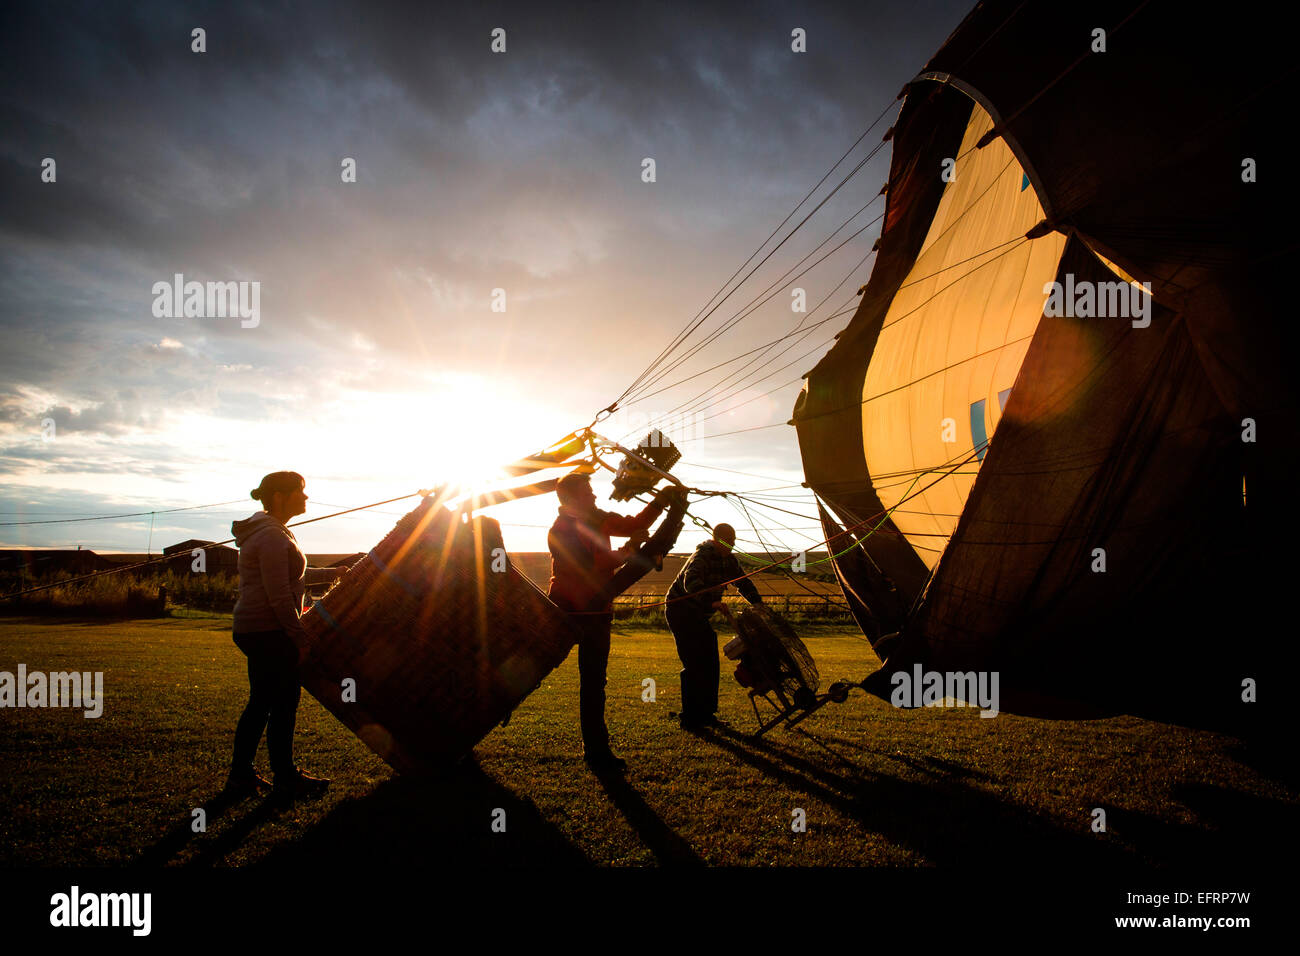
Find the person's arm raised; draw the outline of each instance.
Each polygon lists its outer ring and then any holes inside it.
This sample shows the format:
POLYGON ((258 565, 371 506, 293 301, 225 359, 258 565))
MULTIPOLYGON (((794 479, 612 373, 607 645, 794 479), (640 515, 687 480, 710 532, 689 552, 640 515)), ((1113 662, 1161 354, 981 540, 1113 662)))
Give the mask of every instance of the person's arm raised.
POLYGON ((646 531, 667 506, 667 500, 671 492, 672 486, 667 486, 656 491, 654 498, 641 512, 633 516, 624 516, 612 513, 602 512, 603 517, 601 529, 605 534, 624 537, 646 531))

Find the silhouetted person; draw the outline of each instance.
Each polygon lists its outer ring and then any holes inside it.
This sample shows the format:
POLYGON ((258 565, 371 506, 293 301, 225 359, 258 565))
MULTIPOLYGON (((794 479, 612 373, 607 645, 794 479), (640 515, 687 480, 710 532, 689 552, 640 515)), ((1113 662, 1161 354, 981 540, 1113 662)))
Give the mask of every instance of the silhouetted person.
POLYGON ((681 727, 688 730, 717 725, 718 692, 720 673, 717 636, 709 621, 714 611, 723 609, 722 597, 728 582, 733 583, 750 604, 760 604, 763 600, 752 582, 744 573, 732 551, 735 543, 735 530, 728 524, 717 524, 712 539, 701 543, 684 565, 668 591, 665 614, 684 668, 680 673, 682 708, 680 716, 681 727))
POLYGON ((656 493, 655 500, 636 516, 623 516, 598 509, 588 476, 571 474, 558 481, 559 514, 547 537, 552 559, 552 575, 547 595, 557 606, 571 613, 571 623, 579 636, 580 720, 584 746, 584 758, 594 769, 624 769, 627 763, 613 754, 604 717, 606 676, 611 639, 612 595, 603 594, 615 571, 627 560, 636 546, 635 537, 643 536, 663 509, 670 493, 666 489, 656 493), (624 548, 612 551, 609 536, 634 537, 624 548))
MULTIPOLYGON (((247 657, 250 697, 236 728, 232 766, 225 790, 233 796, 245 796, 272 788, 272 800, 278 804, 292 803, 294 797, 320 794, 330 781, 305 774, 293 763, 292 746, 300 688, 299 666, 308 645, 301 619, 307 561, 286 522, 306 509, 305 480, 296 472, 278 472, 266 475, 250 496, 263 503, 265 510, 231 524, 238 548, 239 596, 234 610, 233 639, 247 657), (253 768, 253 760, 265 729, 274 787, 253 768)), ((337 569, 312 569, 338 575, 337 569)))

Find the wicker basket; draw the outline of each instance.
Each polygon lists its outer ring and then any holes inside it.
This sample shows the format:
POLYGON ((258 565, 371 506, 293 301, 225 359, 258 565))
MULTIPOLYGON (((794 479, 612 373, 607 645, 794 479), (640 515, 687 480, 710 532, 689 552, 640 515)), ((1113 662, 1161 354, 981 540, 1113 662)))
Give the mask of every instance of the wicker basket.
POLYGON ((515 708, 567 655, 576 640, 566 615, 506 560, 498 522, 451 511, 427 497, 302 617, 312 648, 303 669, 303 686, 393 768, 406 772, 440 768, 465 755, 515 708), (343 680, 355 679, 356 702, 344 702, 343 680))

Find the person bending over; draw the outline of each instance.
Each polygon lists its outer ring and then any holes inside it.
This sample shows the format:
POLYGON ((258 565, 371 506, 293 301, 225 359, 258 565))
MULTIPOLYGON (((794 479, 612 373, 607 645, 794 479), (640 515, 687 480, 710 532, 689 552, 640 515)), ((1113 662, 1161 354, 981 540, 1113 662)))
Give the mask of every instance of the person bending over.
POLYGON ((732 551, 735 543, 735 530, 726 523, 715 526, 712 539, 701 543, 679 572, 666 596, 665 614, 684 668, 680 672, 682 706, 680 722, 683 729, 691 730, 718 725, 717 712, 720 671, 716 633, 710 623, 711 614, 723 608, 722 597, 728 583, 733 583, 750 604, 762 604, 762 599, 750 578, 746 577, 732 551))

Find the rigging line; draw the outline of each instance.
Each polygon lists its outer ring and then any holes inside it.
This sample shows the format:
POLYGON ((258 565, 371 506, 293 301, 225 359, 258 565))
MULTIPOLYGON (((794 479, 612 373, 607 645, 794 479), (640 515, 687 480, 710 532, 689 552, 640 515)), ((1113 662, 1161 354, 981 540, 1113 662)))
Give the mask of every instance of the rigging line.
POLYGON ((775 427, 786 426, 790 424, 789 422, 778 422, 765 425, 757 426, 750 428, 741 429, 734 431, 692 438, 683 439, 676 443, 680 445, 687 442, 716 438, 775 427))
MULTIPOLYGON (((883 525, 897 509, 898 505, 894 507, 871 516, 845 528, 832 537, 837 537, 840 533, 847 534, 851 541, 847 547, 837 553, 830 553, 829 545, 831 537, 819 543, 827 545, 828 554, 827 558, 810 563, 814 565, 831 562, 856 547, 875 533, 880 533, 883 525), (877 517, 881 518, 877 525, 860 538, 856 537, 853 532, 870 522, 875 521, 877 517)), ((936 550, 909 542, 914 548, 919 547, 923 550, 932 551, 936 550)), ((931 485, 928 485, 915 494, 922 494, 931 485)), ((919 476, 912 481, 913 488, 919 476)), ((904 497, 900 503, 907 500, 910 495, 904 497)))
MULTIPOLYGON (((835 601, 834 595, 816 591, 804 582, 799 580, 789 571, 785 568, 783 562, 777 562, 774 568, 805 591, 821 600, 835 601)), ((775 560, 775 556, 770 547, 763 538, 758 525, 741 502, 740 510, 759 538, 759 544, 765 550, 768 560, 775 560)), ((848 602, 841 597, 838 602, 841 607, 848 608, 848 602)), ((789 552, 792 557, 796 552, 792 548, 789 552)))
MULTIPOLYGON (((688 400, 686 404, 692 405, 685 410, 688 412, 695 411, 700 402, 712 391, 722 388, 728 380, 741 373, 744 373, 738 383, 738 385, 755 372, 759 371, 771 362, 777 360, 783 353, 773 356, 755 367, 755 363, 764 356, 762 353, 758 355, 746 365, 730 373, 720 381, 710 388, 700 393, 693 399, 688 400)), ((873 249, 866 254, 844 277, 841 281, 816 304, 810 314, 801 321, 795 331, 802 327, 805 321, 818 311, 862 266, 875 250, 873 249)), ((729 398, 743 390, 769 378, 777 372, 774 372, 734 389, 726 395, 716 399, 716 401, 723 401, 729 398)), ((800 337, 800 341, 804 340, 815 328, 815 326, 804 330, 800 337)), ((840 308, 847 306, 857 296, 850 296, 840 308)), ((810 351, 794 361, 799 361, 813 352, 810 351)), ((825 345, 834 340, 834 335, 831 339, 821 344, 825 345)), ((775 343, 769 347, 764 351, 769 351, 775 347, 775 343)), ((781 368, 788 368, 792 362, 781 368)), ((792 346, 796 343, 791 343, 791 348, 792 346)))
MULTIPOLYGON (((947 224, 943 230, 931 240, 926 236, 927 241, 914 259, 912 269, 924 257, 925 253, 931 250, 969 214, 990 192, 1001 181, 1003 174, 1016 162, 1013 155, 996 174, 992 176, 989 182, 978 195, 971 199, 958 215, 947 224)), ((1005 242, 989 248, 970 258, 975 258, 1006 244, 1005 242)), ((906 288, 906 284, 899 289, 906 288)), ((1021 235, 1013 238, 1022 238, 1021 235)), ((937 271, 931 275, 937 275, 937 271)), ((945 271, 942 268, 939 272, 945 271)))
POLYGON ((783 287, 779 284, 794 281, 811 271, 862 233, 883 218, 883 213, 862 227, 816 261, 791 278, 789 273, 800 266, 816 249, 809 253, 746 305, 720 328, 710 333, 687 352, 660 370, 642 386, 642 390, 650 388, 673 370, 680 367, 703 348, 714 342, 777 295, 783 287))
MULTIPOLYGON (((878 491, 894 488, 907 483, 907 479, 904 478, 898 481, 886 484, 872 486, 878 491)), ((949 475, 973 476, 978 475, 979 471, 951 471, 949 475)), ((921 469, 919 473, 925 474, 927 469, 921 469)))
MULTIPOLYGON (((692 320, 688 321, 688 326, 715 300, 730 283, 753 259, 794 215, 798 210, 817 190, 878 122, 879 117, 839 159, 779 224, 750 256, 728 278, 710 298, 692 320)), ((647 367, 618 399, 620 401, 639 384, 644 377, 652 371, 663 358, 679 345, 683 335, 679 332, 670 343, 647 367)), ((882 117, 889 111, 889 106, 880 116, 882 117)))
MULTIPOLYGON (((176 560, 176 555, 168 555, 110 569, 106 569, 69 578, 56 582, 10 593, 0 596, 0 600, 6 600, 99 577, 176 560)), ((289 529, 303 525, 357 511, 380 506, 420 495, 418 491, 371 504, 286 525, 289 529)), ((235 537, 207 545, 207 547, 215 547, 235 542, 235 537)))
MULTIPOLYGON (((770 503, 794 506, 801 506, 813 503, 809 498, 791 496, 787 497, 771 495, 757 495, 741 490, 732 493, 739 494, 755 504, 770 503)), ((807 519, 815 522, 816 518, 807 519)))
MULTIPOLYGON (((759 492, 767 492, 774 489, 768 488, 760 488, 758 489, 737 489, 741 492, 752 497, 759 497, 783 501, 792 501, 807 500, 803 496, 787 495, 755 494, 759 492)), ((708 491, 712 494, 722 494, 737 490, 735 489, 713 489, 701 484, 695 490, 703 492, 708 491)), ((778 488, 792 487, 796 486, 774 486, 778 488)))
POLYGON ((817 519, 815 517, 781 508, 766 502, 753 499, 747 499, 744 495, 737 493, 732 493, 730 497, 736 497, 744 500, 748 500, 756 506, 766 508, 806 520, 813 521, 817 519))
MULTIPOLYGON (((348 506, 316 500, 311 502, 312 504, 329 508, 347 508, 348 506)), ((403 518, 405 513, 381 511, 372 511, 372 514, 403 518)), ((369 510, 375 506, 369 506, 361 510, 369 510)))
POLYGON ((786 486, 775 486, 768 488, 745 489, 741 488, 736 490, 752 497, 757 497, 791 501, 796 500, 806 500, 812 496, 812 492, 806 489, 801 485, 788 485, 786 486), (777 488, 792 490, 782 490, 779 494, 775 493, 777 488))
MULTIPOLYGON (((815 543, 819 541, 817 537, 808 535, 793 527, 786 524, 778 519, 767 515, 767 520, 785 530, 795 534, 800 537, 815 543)), ((746 500, 743 496, 737 495, 732 496, 743 502, 746 500)), ((762 502, 750 501, 757 507, 763 507, 762 502)), ((790 549, 792 554, 801 549, 790 549)), ((778 543, 784 545, 785 542, 778 539, 778 543)), ((775 534, 771 529, 767 529, 770 533, 775 534)), ((749 514, 748 508, 746 507, 746 514, 749 514)), ((816 526, 809 526, 810 529, 816 526)))
MULTIPOLYGON (((872 123, 845 152, 809 192, 800 201, 773 231, 769 235, 741 266, 734 271, 731 275, 710 298, 709 302, 712 302, 727 286, 753 259, 793 216, 804 203, 821 187, 834 171, 852 152, 862 141, 866 136, 895 106, 898 100, 902 98, 902 93, 894 101, 887 105, 878 117, 872 123)), ((663 359, 679 346, 691 333, 695 327, 698 327, 698 321, 694 326, 690 323, 699 318, 699 312, 694 319, 687 323, 687 327, 682 331, 677 334, 665 349, 660 352, 656 357, 618 398, 613 404, 616 405, 629 395, 658 366, 663 359)), ((1019 6, 1008 15, 1002 22, 967 58, 962 65, 963 69, 969 60, 974 56, 1014 18, 1024 6, 1026 2, 1022 2, 1019 6)), ((743 281, 734 288, 738 288, 743 281)), ((873 150, 871 156, 877 151, 873 150)), ((708 301, 705 308, 708 308, 708 301)), ((859 169, 863 164, 859 164, 859 169)), ((731 290, 734 294, 735 289, 731 290)), ((717 308, 716 304, 713 308, 717 308)))
MULTIPOLYGON (((822 341, 790 362, 754 381, 741 386, 731 392, 716 399, 715 402, 722 402, 743 392, 776 375, 792 366, 805 360, 834 341, 833 337, 822 341)), ((795 378, 787 381, 763 393, 752 397, 707 416, 693 420, 695 424, 715 418, 788 387, 803 380, 805 375, 801 374, 795 378)), ((689 414, 697 409, 684 410, 683 415, 689 414)), ((705 405, 698 411, 708 407, 705 405)))
POLYGON ((864 405, 905 389, 960 366, 1000 351, 1010 346, 1032 339, 1035 335, 1032 333, 999 345, 927 373, 914 380, 863 399, 859 404, 864 405))
MULTIPOLYGON (((775 501, 768 499, 758 499, 740 492, 734 492, 738 495, 756 506, 778 505, 805 506, 814 502, 806 501, 791 501, 783 499, 778 499, 775 501)), ((791 526, 792 527, 798 527, 806 531, 813 526, 809 525, 791 526)), ((805 520, 815 523, 816 518, 805 518, 805 520)))
POLYGON ((763 350, 778 342, 815 329, 826 323, 855 311, 857 307, 850 309, 845 309, 830 315, 805 329, 791 331, 769 342, 760 345, 748 351, 716 364, 653 392, 641 395, 629 401, 628 405, 644 400, 683 384, 694 379, 763 350))
MULTIPOLYGON (((678 411, 681 407, 651 420, 652 426, 665 424, 680 415, 683 419, 694 412, 702 410, 715 403, 724 401, 741 393, 780 373, 791 366, 803 361, 813 354, 829 345, 836 337, 832 337, 822 341, 790 362, 753 381, 740 386, 725 394, 716 398, 709 402, 701 404, 696 400, 694 407, 678 411)), ((692 425, 709 420, 727 412, 734 410, 802 380, 804 376, 802 374, 760 395, 751 397, 728 408, 703 418, 694 419, 692 425)), ((696 399, 703 399, 709 390, 697 394, 696 399)), ((805 338, 813 329, 809 328, 801 338, 805 338)), ((763 367, 761 366, 751 371, 757 371, 763 367)))
MULTIPOLYGON (((1042 468, 1010 470, 1001 473, 1010 475, 1024 475, 1047 474, 1060 470, 1078 470, 1082 468, 1092 467, 1105 461, 1112 455, 1112 445, 1108 443, 1076 448, 1067 453, 1035 458, 1031 461, 1027 461, 1025 465, 1052 465, 1052 468, 1042 468), (1078 462, 1081 464, 1065 467, 1068 462, 1078 462)), ((906 476, 929 470, 924 468, 917 468, 870 475, 871 480, 906 476)), ((1202 426, 1198 424, 1184 429, 1170 430, 1162 433, 1171 437, 1186 431, 1200 430, 1202 426)), ((990 435, 988 442, 992 441, 994 436, 990 435)))
MULTIPOLYGON (((968 272, 942 288, 938 290, 907 313, 906 313, 884 327, 891 327, 919 310, 939 295, 971 275, 975 272, 996 261, 1018 247, 1018 245, 1005 250, 987 261, 973 268, 968 272)), ((737 431, 722 433, 716 435, 700 436, 696 438, 684 439, 681 441, 695 441, 707 438, 722 437, 747 431, 757 430, 760 428, 774 427, 780 424, 792 424, 792 422, 783 422, 747 429, 742 429, 737 431)), ((869 401, 908 387, 915 383, 906 383, 870 399, 865 399, 860 402, 859 405, 865 404, 869 401)), ((818 418, 844 410, 844 408, 839 408, 819 413, 800 420, 800 422, 808 421, 814 418, 818 418)), ((974 356, 946 368, 938 370, 924 377, 927 378, 940 373, 979 356, 974 356)), ((1015 344, 1015 341, 1011 343, 1004 343, 996 348, 1000 349, 1010 344, 1015 344)), ((1016 342, 1021 341, 1025 338, 1032 338, 1032 336, 1026 336, 1016 342)), ((1027 242, 1028 240, 1023 239, 1019 241, 1027 242)), ((996 349, 988 351, 996 351, 996 349)))
MULTIPOLYGON (((834 231, 815 247, 806 253, 780 276, 738 310, 722 327, 711 332, 688 351, 661 369, 641 386, 641 390, 651 387, 674 369, 680 367, 703 348, 714 342, 736 325, 778 294, 784 283, 789 284, 791 274, 815 255, 843 229, 880 198, 879 193, 840 224, 834 231)), ((833 249, 794 277, 796 279, 809 272, 883 218, 883 212, 842 241, 833 249)), ((804 322, 811 316, 805 316, 804 322)))
MULTIPOLYGON (((745 406, 752 402, 757 402, 759 398, 766 398, 774 392, 780 392, 781 389, 786 389, 795 382, 802 380, 803 375, 797 378, 790 378, 788 382, 783 382, 774 389, 769 390, 760 395, 756 395, 752 398, 746 398, 744 402, 738 402, 730 408, 726 408, 711 415, 706 415, 705 418, 695 420, 694 425, 711 419, 715 419, 745 406)), ((792 364, 806 358, 815 351, 827 345, 825 341, 810 351, 804 352, 800 357, 789 364, 792 364)), ((798 485, 783 485, 787 488, 798 488, 798 485)), ((781 365, 781 368, 788 368, 790 365, 781 365)), ((685 438, 685 441, 693 441, 692 438, 685 438)), ((790 424, 788 420, 783 424, 790 424)), ((780 367, 776 372, 781 371, 780 367)), ((704 436, 707 437, 717 437, 715 436, 704 436)), ((776 376, 775 372, 771 374, 776 376)))
MULTIPOLYGON (((962 281, 983 267, 996 261, 1009 253, 1018 247, 1018 243, 1030 241, 1020 237, 1016 240, 1017 244, 1008 249, 1005 249, 992 258, 981 264, 972 268, 967 272, 950 283, 932 294, 914 308, 889 324, 889 328, 902 321, 914 313, 918 311, 939 295, 946 291, 954 285, 962 281)), ((916 383, 907 383, 896 388, 884 393, 880 396, 873 396, 873 399, 885 395, 890 394, 894 391, 897 391, 916 383)), ((1008 345, 1015 344, 1015 342, 1005 343, 990 351, 995 351, 1005 347, 1008 345)), ((936 372, 930 373, 931 376, 946 371, 950 368, 955 367, 955 365, 947 368, 937 370, 936 372)), ((955 364, 962 364, 962 362, 970 361, 981 356, 973 356, 967 359, 963 359, 961 362, 955 364)), ((985 255, 997 248, 999 248, 996 246, 991 249, 987 250, 979 255, 985 255)), ((833 412, 823 412, 816 416, 810 416, 813 417, 821 417, 827 414, 831 414, 833 412)), ((863 404, 872 399, 865 399, 859 404, 863 404)), ((705 437, 722 437, 720 436, 702 436, 705 437)), ((1006 245, 1009 243, 1003 243, 1000 245, 1006 245)), ((833 411, 839 411, 843 409, 837 409, 833 411)), ((733 433, 722 433, 725 434, 735 434, 733 433)), ((802 421, 811 419, 801 419, 802 421)), ((685 439, 688 440, 697 440, 695 439, 685 439)), ((848 312, 853 310, 844 310, 848 312)), ((1014 341, 1022 341, 1022 339, 1014 341)), ((981 355, 989 353, 981 353, 981 355)), ((713 418, 717 416, 709 416, 713 418)), ((842 314, 841 312, 836 314, 842 314)), ((750 384, 756 384, 755 382, 750 384)))
MULTIPOLYGON (((761 399, 790 386, 802 380, 802 375, 794 379, 789 380, 765 392, 710 415, 695 420, 695 424, 712 419, 736 410, 754 401, 761 399)), ((824 346, 828 343, 824 342, 815 347, 813 351, 824 346)), ((805 357, 812 352, 808 352, 799 358, 805 357)), ((793 486, 780 486, 783 487, 795 487, 793 486)))
MULTIPOLYGON (((1032 241, 1022 236, 1018 238, 1017 244, 1006 249, 984 262, 976 266, 932 294, 912 309, 887 324, 882 324, 881 331, 897 324, 921 309, 936 297, 972 275, 976 272, 997 261, 1019 247, 1020 243, 1027 243, 1032 241)), ((985 250, 985 254, 993 250, 985 250)))
POLYGON ((999 248, 1024 239, 1024 235, 1018 235, 967 258, 951 264, 927 275, 918 277, 911 281, 899 286, 899 291, 908 287, 933 278, 950 269, 982 257, 999 248))
MULTIPOLYGON (((832 537, 844 534, 850 536, 851 542, 843 551, 829 555, 826 559, 815 562, 810 562, 810 566, 829 562, 855 548, 861 546, 861 542, 876 533, 897 507, 915 495, 919 495, 945 477, 941 476, 917 492, 907 494, 892 508, 880 512, 843 529, 832 537), (880 519, 876 527, 869 531, 859 539, 853 532, 878 518, 880 519)), ((722 583, 724 587, 734 583, 742 578, 749 577, 779 565, 779 561, 770 565, 756 568, 734 579, 722 583)), ((687 515, 697 526, 710 530, 712 529, 708 522, 692 514, 687 510, 687 515)), ((682 598, 669 599, 647 606, 651 608, 670 604, 680 600, 689 599, 689 595, 682 598)), ((913 548, 930 551, 936 550, 912 543, 913 548)), ((577 615, 597 614, 605 612, 571 612, 577 615)), ((829 545, 830 537, 819 543, 829 545)), ((913 487, 920 479, 919 474, 913 481, 913 487)), ((970 460, 974 453, 965 460, 970 460)))
MULTIPOLYGON (((740 267, 728 278, 700 311, 703 312, 709 305, 727 286, 759 253, 798 211, 816 192, 862 141, 897 104, 897 98, 885 107, 880 114, 810 190, 781 222, 740 267)), ((697 312, 696 317, 688 322, 685 329, 679 332, 665 349, 660 353, 619 397, 614 404, 616 405, 629 395, 628 394, 640 384, 642 380, 656 368, 660 362, 683 342, 698 324, 697 320, 701 314, 697 312), (696 325, 692 326, 693 321, 696 325)), ((718 304, 725 300, 725 296, 718 304)), ((795 232, 800 227, 796 226, 795 232)), ((716 309, 717 305, 712 306, 716 309)))
MULTIPOLYGON (((788 489, 799 489, 805 487, 800 483, 783 483, 785 484, 763 486, 750 489, 740 489, 750 493, 761 492, 766 493, 780 491, 785 491, 787 495, 793 496, 788 489)), ((695 481, 702 486, 707 485, 709 481, 696 478, 695 481)), ((716 481, 724 481, 719 475, 716 481)))
MULTIPOLYGON (((834 595, 816 591, 797 579, 784 566, 783 560, 778 560, 775 553, 763 537, 758 525, 742 504, 739 509, 746 519, 750 523, 759 539, 759 543, 769 560, 776 562, 774 569, 780 573, 807 592, 822 600, 834 600, 834 595)), ((792 559, 795 553, 807 553, 790 549, 788 553, 790 557, 785 560, 792 559)), ((847 601, 842 604, 847 608, 847 601)), ((778 540, 778 544, 784 543, 778 540)))
MULTIPOLYGON (((731 323, 718 331, 714 337, 698 344, 691 352, 681 357, 678 362, 666 367, 664 374, 675 368, 679 368, 704 347, 716 341, 724 334, 745 318, 752 314, 777 296, 790 282, 785 283, 746 314, 736 316, 731 323)), ((867 252, 823 298, 811 311, 805 315, 791 332, 791 334, 811 332, 817 325, 805 327, 805 325, 812 317, 862 266, 875 252, 874 248, 867 252)), ((868 224, 828 253, 811 266, 789 281, 795 281, 824 261, 866 229, 882 217, 878 217, 868 224)), ((711 388, 719 388, 735 375, 746 370, 762 357, 761 353, 748 365, 734 371, 711 388)), ((804 258, 776 282, 780 284, 793 269, 798 267, 808 257, 804 258)), ((775 346, 775 341, 767 346, 764 351, 768 351, 775 346)), ((843 305, 850 303, 857 296, 851 296, 843 305)), ((777 284, 774 284, 759 295, 764 295, 777 284)), ((664 376, 660 375, 654 381, 659 381, 664 376)), ((646 387, 655 383, 650 381, 646 387)), ((688 402, 695 401, 691 398, 688 402)))
MULTIPOLYGON (((710 415, 691 419, 691 424, 696 425, 728 413, 797 383, 805 377, 801 374, 795 378, 787 381, 763 393, 753 396, 710 415)), ((735 396, 777 374, 829 345, 833 338, 821 342, 792 361, 753 382, 717 399, 720 402, 735 396)), ((694 411, 703 410, 707 405, 697 409, 689 409, 681 413, 684 422, 687 415, 694 411)), ((667 423, 668 418, 662 420, 667 423)))
MULTIPOLYGON (((779 540, 771 529, 761 525, 748 511, 743 502, 738 499, 733 500, 729 495, 728 500, 744 517, 745 522, 751 527, 757 537, 766 557, 770 561, 787 560, 796 553, 799 549, 787 548, 781 548, 787 555, 787 559, 778 559, 774 550, 763 536, 763 532, 767 531, 779 545, 784 545, 784 542, 779 540)), ((777 570, 784 570, 778 563, 777 570)))
MULTIPOLYGON (((1023 240, 1025 236, 1015 236, 1003 242, 987 248, 976 254, 943 267, 924 276, 917 277, 901 285, 898 291, 941 274, 955 267, 982 257, 1006 245, 1023 240)), ((946 226, 944 230, 929 243, 928 248, 933 248, 937 243, 941 239, 958 224, 961 220, 990 190, 1014 160, 1008 162, 981 192, 961 213, 946 226)), ((917 262, 924 256, 923 252, 917 256, 917 262)), ((862 265, 861 261, 854 270, 862 265)))
MULTIPOLYGON (((914 469, 892 473, 890 477, 898 477, 902 480, 886 484, 875 485, 872 478, 873 488, 880 490, 897 487, 908 482, 906 477, 925 474, 939 470, 948 469, 947 475, 978 475, 979 469, 971 471, 959 471, 960 464, 952 464, 957 460, 955 458, 935 467, 914 469)), ((981 448, 987 448, 992 439, 991 436, 983 442, 973 447, 971 454, 977 454, 981 448)), ((961 462, 970 461, 970 455, 961 462)))
MULTIPOLYGON (((741 284, 749 279, 760 268, 764 265, 767 261, 785 242, 789 240, 800 227, 820 209, 823 204, 831 198, 844 184, 850 178, 857 173, 871 156, 870 156, 850 173, 848 177, 844 180, 806 217, 800 223, 795 229, 783 239, 781 243, 765 256, 744 278, 741 284)), ((687 355, 676 360, 666 368, 660 371, 646 382, 642 387, 643 389, 649 387, 658 381, 674 367, 680 367, 683 362, 698 351, 698 346, 692 348, 691 352, 687 355)), ((737 319, 720 331, 715 331, 711 333, 706 338, 704 344, 714 341, 722 334, 736 324, 741 319, 737 319)), ((691 331, 692 332, 706 321, 724 302, 721 301, 711 309, 709 313, 694 326, 691 331)), ((803 271, 808 272, 835 251, 842 247, 844 243, 841 243, 841 246, 837 247, 812 266, 803 271)), ((871 225, 869 224, 861 229, 847 240, 845 242, 850 241, 871 225)), ((728 297, 740 288, 739 283, 728 297)), ((743 315, 741 318, 747 317, 743 315)))
MULTIPOLYGON (((908 312, 891 322, 886 326, 882 326, 882 330, 894 326, 927 305, 931 301, 953 286, 959 283, 977 271, 994 262, 1018 247, 1013 246, 998 255, 975 267, 965 274, 937 291, 908 312)), ((835 414, 854 406, 842 406, 824 411, 799 419, 800 423, 835 414)), ((861 400, 858 405, 863 405, 872 400, 908 387, 916 382, 909 382, 870 398, 861 400)), ((976 355, 928 374, 915 381, 921 381, 934 375, 948 370, 980 356, 976 355)), ((980 354, 984 355, 1028 338, 1033 338, 1032 334, 1004 344, 980 354)))
POLYGON ((211 504, 160 510, 156 511, 97 516, 81 518, 71 518, 8 522, 0 523, 0 527, 4 527, 38 525, 124 519, 128 518, 206 509, 238 503, 246 499, 238 499, 231 501, 211 504))
MULTIPOLYGON (((43 515, 74 516, 82 518, 89 518, 95 516, 95 512, 85 512, 33 509, 14 511, 0 511, 0 517, 26 517, 43 515)), ((239 514, 243 511, 239 509, 229 509, 225 513, 239 514)), ((218 505, 210 506, 192 506, 196 508, 208 509, 219 507, 218 505)), ((119 517, 113 515, 102 516, 106 518, 119 517)), ((248 499, 240 499, 245 502, 248 499)), ((146 512, 146 514, 155 512, 146 512)))
POLYGON ((696 462, 685 462, 683 465, 725 472, 772 481, 779 481, 784 480, 778 477, 771 476, 725 468, 718 466, 707 465, 696 462))

